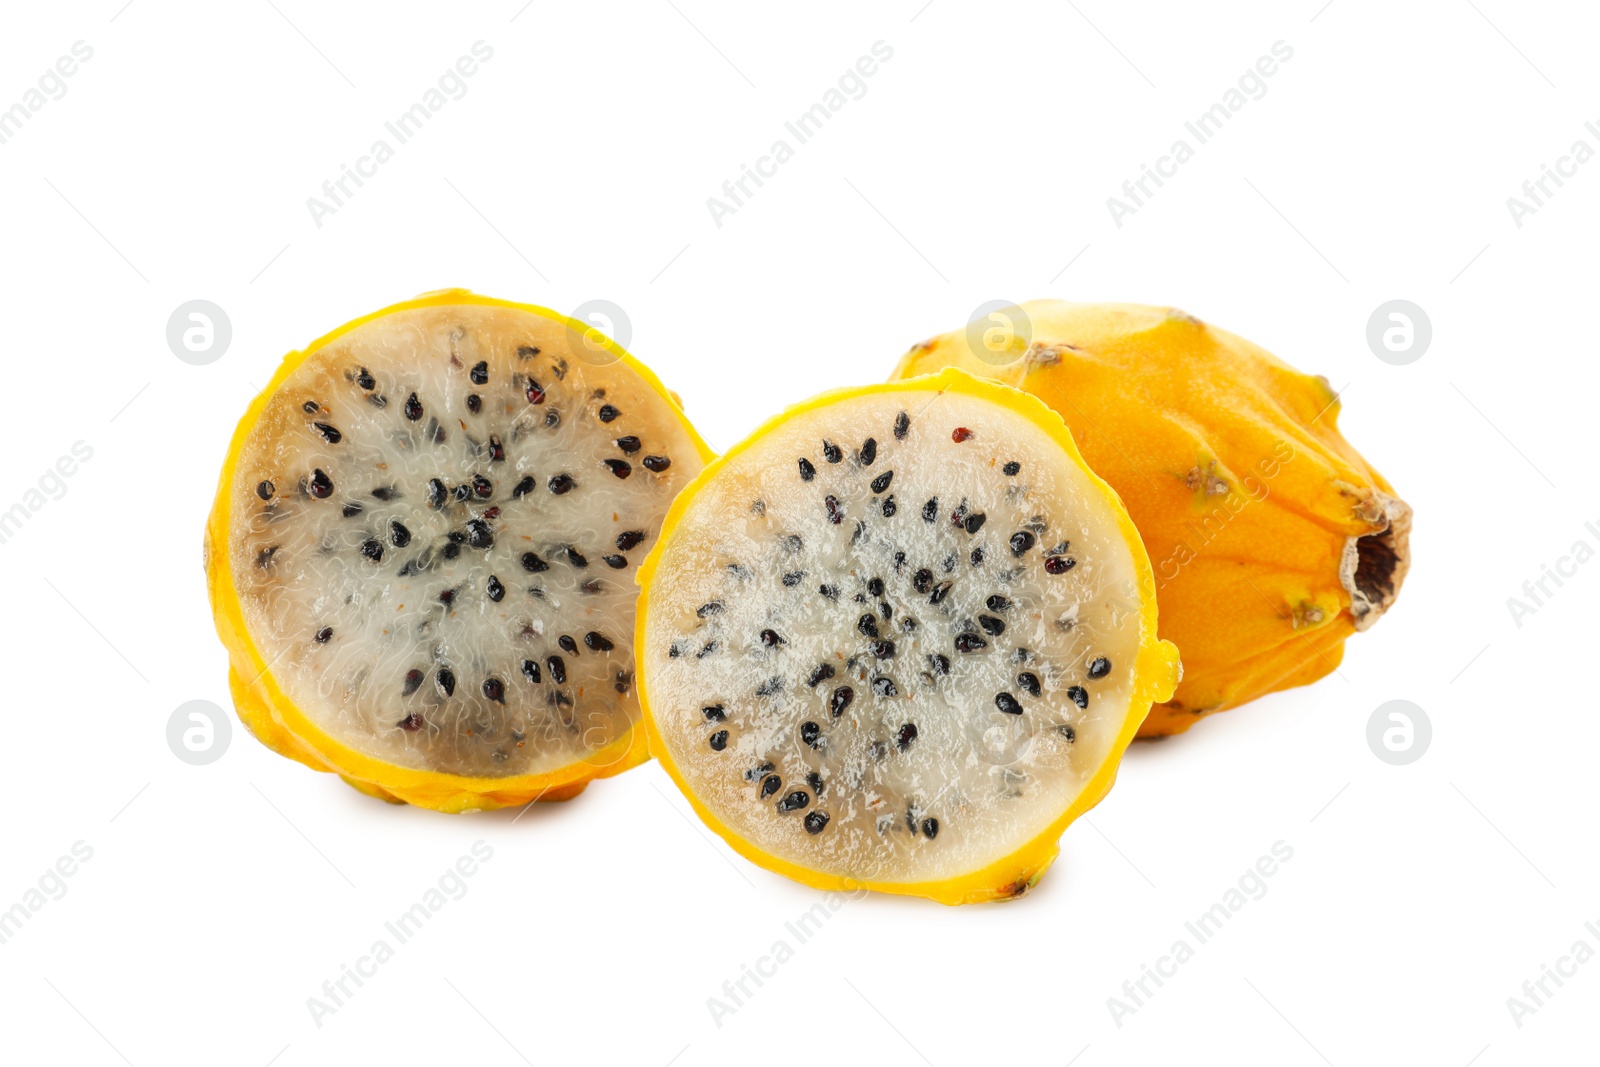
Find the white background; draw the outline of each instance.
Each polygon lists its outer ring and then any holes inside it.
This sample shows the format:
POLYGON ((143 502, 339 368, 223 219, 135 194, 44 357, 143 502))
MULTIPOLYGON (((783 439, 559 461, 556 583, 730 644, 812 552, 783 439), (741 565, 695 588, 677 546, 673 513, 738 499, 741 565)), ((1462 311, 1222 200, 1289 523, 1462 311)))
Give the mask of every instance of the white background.
POLYGON ((1599 562, 1588 563, 1519 627, 1505 603, 1580 540, 1600 549, 1593 461, 1595 258, 1600 162, 1584 167, 1518 228, 1505 202, 1600 119, 1592 8, 1489 0, 1183 2, 727 4, 710 0, 359 5, 99 0, 11 7, 0 40, 0 107, 10 106, 79 39, 94 55, 0 151, 9 412, 0 422, 0 511, 18 501, 80 439, 94 455, 0 552, 5 638, 0 909, 17 902, 80 839, 94 854, 0 951, 0 1059, 91 1064, 557 1063, 1029 1063, 1496 1064, 1593 1062, 1600 962, 1588 963, 1518 1028, 1505 1002, 1600 923, 1594 670, 1599 562), (677 390, 712 446, 724 448, 781 406, 827 387, 880 379, 910 342, 961 325, 980 302, 1049 296, 1180 305, 1345 388, 1341 427, 1416 508, 1415 567, 1395 611, 1351 644, 1339 674, 1131 750, 1114 793, 1064 835, 1062 856, 1035 892, 1016 904, 955 909, 887 896, 849 902, 805 945, 785 930, 819 895, 744 862, 702 828, 655 764, 528 813, 452 817, 380 804, 268 752, 238 728, 220 761, 192 768, 168 751, 164 725, 185 700, 229 701, 200 571, 200 535, 232 425, 283 354, 357 314, 445 285, 566 309, 601 298, 627 310, 633 350, 677 390), (306 1004, 480 838, 495 851, 455 900, 319 1028, 306 1004), (319 229, 305 204, 480 39, 495 52, 453 101, 319 229), (1281 39, 1294 57, 1147 205, 1116 227, 1105 203, 1281 39), (894 57, 720 229, 705 204, 881 39, 894 57), (1280 839, 1294 854, 1216 938, 1119 1027, 1106 1005, 1280 839), (1432 348, 1408 367, 1380 363, 1364 341, 1368 314, 1393 297, 1418 302, 1433 321, 1432 348), (1409 767, 1380 763, 1364 740, 1368 716, 1388 699, 1415 700, 1433 721, 1432 747, 1409 767), (208 367, 180 363, 164 341, 168 314, 195 297, 227 310, 232 347, 208 367), (719 1028, 706 1003, 782 938, 796 954, 719 1028))

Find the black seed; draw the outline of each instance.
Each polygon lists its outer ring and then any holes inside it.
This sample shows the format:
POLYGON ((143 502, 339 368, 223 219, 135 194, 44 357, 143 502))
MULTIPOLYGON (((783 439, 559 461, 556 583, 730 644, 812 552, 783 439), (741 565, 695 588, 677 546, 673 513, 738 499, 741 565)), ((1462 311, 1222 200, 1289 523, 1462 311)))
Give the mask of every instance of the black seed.
POLYGON ((775 765, 770 761, 765 761, 753 768, 747 769, 744 773, 744 777, 746 781, 756 781, 773 770, 775 765))
POLYGON ((531 476, 524 476, 513 489, 512 494, 514 498, 519 498, 533 491, 536 487, 536 480, 531 476))
POLYGON ((626 531, 617 535, 614 546, 620 551, 628 551, 640 544, 646 535, 641 531, 626 531))
POLYGON ((914 574, 913 581, 913 586, 918 593, 927 593, 932 585, 933 574, 929 569, 921 568, 914 574))
POLYGON ((811 811, 805 816, 803 825, 808 834, 815 835, 820 834, 825 828, 829 821, 829 815, 822 811, 811 811))
POLYGON ((1017 683, 1025 692, 1034 697, 1039 697, 1041 693, 1041 683, 1037 676, 1030 672, 1022 672, 1017 677, 1017 683))
POLYGON ((549 564, 533 552, 529 551, 523 554, 520 561, 524 570, 530 573, 542 572, 548 569, 549 564))
POLYGON ((665 456, 655 455, 647 455, 641 461, 643 466, 648 470, 655 473, 661 473, 668 469, 671 465, 671 459, 665 456))
POLYGON ((1107 676, 1111 669, 1110 660, 1104 657, 1097 657, 1088 665, 1087 676, 1090 680, 1098 680, 1107 676))
POLYGON ((428 482, 428 500, 431 506, 437 509, 442 508, 446 502, 448 494, 445 486, 441 479, 435 477, 428 482))
POLYGON ((309 489, 312 495, 319 499, 325 499, 331 496, 334 487, 331 480, 321 468, 315 468, 309 483, 309 489))
POLYGON ((1019 701, 1010 692, 999 692, 995 698, 995 703, 998 709, 1003 713, 1011 715, 1021 715, 1025 711, 1019 701))
POLYGON ((858 631, 864 636, 871 638, 877 638, 879 635, 876 619, 872 614, 862 614, 858 620, 857 625, 858 631))
POLYGON ((352 517, 363 513, 364 509, 359 503, 346 503, 342 509, 342 516, 346 518, 352 517))
POLYGON ((899 730, 896 737, 896 746, 899 751, 906 752, 918 735, 918 729, 914 723, 905 723, 899 730))
POLYGON ((949 658, 941 654, 931 654, 926 657, 930 665, 935 672, 940 675, 948 675, 950 664, 949 658))
POLYGON ((955 639, 955 649, 962 653, 970 653, 987 647, 987 642, 974 633, 963 633, 957 635, 955 639))
POLYGON ((1004 611, 1008 610, 1013 606, 1011 601, 1002 595, 996 594, 988 597, 986 601, 986 606, 992 611, 1004 611))
POLYGON ((872 649, 873 655, 879 660, 891 658, 895 655, 896 649, 895 641, 890 640, 881 640, 874 643, 872 649))
POLYGON ((613 650, 614 646, 613 642, 602 634, 596 631, 588 631, 584 637, 584 643, 586 647, 595 652, 607 652, 613 650))
POLYGON ((374 562, 380 562, 383 556, 383 548, 382 543, 374 539, 368 539, 361 545, 361 552, 364 557, 374 562))
POLYGON ((370 390, 374 389, 376 384, 375 380, 366 367, 361 367, 358 375, 356 379, 358 385, 364 390, 370 390))
POLYGON ((901 626, 904 631, 908 633, 914 632, 917 628, 917 620, 909 615, 902 618, 901 626))
POLYGON ((380 486, 371 491, 371 495, 376 499, 380 501, 387 502, 396 498, 400 495, 394 486, 380 486))
POLYGON ((482 692, 488 700, 504 704, 504 685, 500 679, 491 677, 482 683, 482 692))
POLYGON ((373 406, 380 409, 386 408, 387 404, 387 399, 385 395, 373 393, 368 395, 367 400, 373 406))
POLYGON ((262 480, 256 488, 257 495, 263 500, 270 500, 275 492, 275 485, 270 481, 262 480))
POLYGON ((929 597, 930 604, 938 604, 947 596, 953 584, 952 582, 944 581, 934 588, 929 597))
POLYGON ((342 434, 338 429, 329 424, 320 421, 313 423, 314 427, 321 435, 326 442, 330 444, 338 444, 342 439, 342 434))
POLYGON ((569 635, 563 634, 558 637, 558 645, 565 651, 571 654, 578 654, 577 646, 575 640, 569 635))
POLYGON ((523 674, 530 682, 535 683, 541 682, 541 672, 537 663, 530 659, 522 661, 521 669, 523 674))
POLYGON ((980 530, 986 521, 986 514, 979 512, 967 516, 964 521, 965 530, 969 534, 974 534, 980 530))
POLYGON ((763 646, 770 648, 775 647, 780 644, 786 643, 784 640, 776 631, 769 628, 761 630, 760 637, 763 646))
POLYGON ((1045 561, 1045 568, 1048 573, 1054 575, 1059 575, 1071 570, 1077 564, 1073 557, 1055 556, 1048 556, 1045 561))
POLYGON ((483 520, 474 518, 467 522, 468 542, 473 548, 482 549, 488 549, 494 545, 494 537, 491 527, 483 520))
POLYGON ((818 748, 821 735, 821 728, 815 721, 806 721, 801 725, 800 735, 803 742, 814 749, 818 748))
POLYGON ((984 562, 985 554, 983 547, 979 546, 974 548, 971 552, 969 557, 971 565, 975 567, 980 565, 984 562))
POLYGON ((815 477, 815 467, 805 456, 798 459, 798 467, 801 480, 809 482, 815 477))
POLYGON ((558 684, 565 684, 567 680, 566 665, 564 659, 557 655, 549 655, 546 661, 546 665, 553 680, 558 684))
POLYGON ((871 482, 871 488, 872 492, 880 494, 887 490, 892 481, 894 473, 892 469, 881 474, 871 482))
POLYGON ((909 429, 910 421, 908 413, 902 410, 898 414, 894 423, 894 435, 897 440, 903 440, 906 436, 909 429))
POLYGON ((815 686, 835 676, 836 670, 831 664, 821 663, 809 675, 807 685, 815 686))
POLYGON ((436 684, 446 697, 452 696, 454 691, 456 682, 453 672, 447 668, 441 668, 436 675, 436 684))
POLYGON ((408 528, 398 521, 391 521, 390 538, 393 547, 402 548, 408 546, 411 541, 411 534, 408 528))
POLYGON ((447 543, 441 550, 442 557, 447 560, 455 560, 459 555, 460 549, 459 544, 453 543, 447 543))
POLYGON ((718 650, 719 644, 715 639, 704 644, 696 654, 696 659, 702 659, 718 650))
POLYGON ((452 604, 455 594, 455 590, 445 590, 439 594, 438 600, 447 605, 452 604))
POLYGON ((832 465, 841 462, 843 455, 842 450, 836 445, 829 441, 823 440, 823 452, 825 460, 832 465))
POLYGON ((1075 730, 1071 724, 1060 724, 1056 726, 1057 732, 1069 743, 1075 742, 1075 730))
POLYGON ((1019 473, 1022 465, 1016 461, 1010 461, 1005 464, 1002 469, 1004 474, 1008 476, 1013 476, 1019 473))
MULTIPOLYGON (((517 354, 520 359, 527 360, 539 355, 541 350, 537 347, 524 345, 518 347, 517 354)), ((558 373, 558 377, 564 377, 564 371, 558 373)), ((563 368, 566 361, 561 361, 563 368)))
POLYGON ((805 571, 797 571, 784 574, 781 579, 782 583, 785 587, 792 587, 798 584, 805 576, 805 571))
POLYGON ((680 642, 673 642, 669 647, 668 652, 669 658, 677 658, 681 656, 682 650, 680 642))
POLYGON ((1066 691, 1067 696, 1081 709, 1087 709, 1089 698, 1087 691, 1083 688, 1079 686, 1071 686, 1066 691))
POLYGON ((612 458, 607 458, 603 462, 611 472, 619 479, 626 479, 632 474, 632 468, 630 464, 623 460, 612 458))
POLYGON ((480 498, 487 499, 492 495, 493 489, 492 482, 487 478, 482 475, 475 475, 472 484, 473 492, 480 498))
POLYGON ((486 384, 488 379, 488 369, 486 361, 480 361, 471 368, 469 375, 470 379, 474 384, 481 385, 486 384))
POLYGON ((882 697, 893 697, 898 695, 898 688, 893 679, 886 676, 880 676, 873 679, 871 686, 875 695, 882 697))
POLYGON ((480 413, 482 401, 480 396, 476 393, 467 395, 466 402, 470 413, 476 414, 480 413))
POLYGON ((756 695, 761 696, 770 696, 780 691, 784 685, 784 679, 780 676, 773 676, 758 685, 755 691, 756 695))
POLYGON ((597 410, 597 416, 602 423, 609 423, 617 418, 621 413, 617 408, 610 404, 604 404, 597 410))
POLYGON ((333 634, 333 629, 330 627, 323 627, 316 632, 314 639, 318 644, 325 644, 330 640, 333 634))
POLYGON ((728 731, 724 729, 714 732, 708 739, 709 747, 714 751, 719 752, 724 750, 727 744, 728 738, 728 731))
POLYGON ((925 503, 922 509, 922 517, 925 522, 931 523, 935 521, 939 509, 938 498, 934 497, 925 503))
POLYGON ((720 601, 711 601, 700 606, 696 611, 697 617, 704 618, 710 615, 722 614, 725 605, 720 601))
POLYGON ((863 466, 870 466, 875 460, 877 452, 877 441, 873 438, 867 438, 863 443, 858 454, 858 461, 863 466))
POLYGON ((892 619, 893 610, 890 604, 886 601, 881 601, 879 605, 879 611, 886 622, 892 619))
POLYGON ((575 566, 581 568, 586 568, 588 565, 588 560, 577 548, 568 546, 565 553, 570 563, 575 566))
POLYGON ((836 498, 832 494, 825 496, 825 506, 828 514, 829 522, 836 525, 841 523, 843 516, 843 512, 836 498))
POLYGON ((833 717, 837 718, 849 707, 854 698, 854 690, 848 686, 841 686, 833 690, 830 699, 830 709, 833 717))
POLYGON ((613 554, 606 554, 601 557, 605 564, 613 569, 624 569, 627 565, 627 560, 624 556, 613 554))
POLYGON ((497 435, 491 435, 489 441, 489 447, 490 459, 494 462, 502 462, 505 458, 505 450, 503 444, 497 435))
POLYGON ((1009 540, 1010 547, 1013 555, 1019 558, 1035 544, 1035 536, 1030 532, 1025 530, 1014 533, 1009 540))
POLYGON ((308 400, 302 406, 302 410, 306 413, 315 413, 321 409, 318 403, 314 401, 308 400))
POLYGON ((616 446, 626 454, 632 455, 640 450, 641 446, 641 441, 637 436, 631 435, 627 435, 619 438, 615 441, 616 446))
POLYGON ((487 594, 490 600, 494 602, 500 602, 505 594, 505 588, 498 578, 491 574, 487 581, 487 594))
POLYGON ((529 378, 525 391, 527 402, 531 405, 535 405, 544 404, 546 397, 546 392, 534 379, 529 378))
POLYGON ((897 505, 894 497, 891 493, 882 503, 881 508, 884 517, 893 517, 897 511, 897 505))
POLYGON ((725 710, 723 705, 719 704, 702 707, 702 712, 706 720, 712 722, 723 722, 726 718, 725 710))
POLYGON ((743 565, 738 563, 732 563, 727 565, 727 569, 738 581, 747 581, 751 576, 751 571, 743 565))
POLYGON ((939 824, 937 819, 929 817, 924 819, 922 823, 922 832, 930 841, 937 837, 939 830, 939 824))
POLYGON ((415 692, 420 686, 424 678, 423 671, 416 669, 408 670, 404 678, 402 696, 408 696, 415 692))
POLYGON ((998 636, 1005 631, 1006 625, 1003 620, 990 615, 980 615, 978 621, 983 631, 991 636, 998 636))
POLYGON ((778 811, 786 813, 805 808, 810 802, 809 794, 801 790, 797 790, 788 794, 778 802, 777 807, 778 811))
POLYGON ((463 502, 471 498, 473 490, 471 485, 467 484, 457 485, 452 491, 452 494, 458 502, 463 502))
POLYGON ((868 581, 867 586, 868 592, 873 596, 878 597, 883 595, 885 588, 885 584, 881 578, 875 577, 868 581))
POLYGON ((839 595, 837 587, 830 584, 824 584, 819 587, 819 592, 828 599, 836 601, 839 595))
POLYGON ((759 794, 761 799, 765 799, 769 797, 780 789, 782 785, 782 780, 777 774, 770 774, 762 779, 759 789, 759 794))
POLYGON ((411 421, 419 421, 425 411, 415 391, 407 397, 404 407, 404 413, 406 418, 411 421))
POLYGON ((550 478, 548 482, 548 490, 555 495, 563 495, 572 490, 577 484, 569 474, 563 473, 550 478))
POLYGON ((874 741, 869 745, 868 752, 869 758, 874 762, 879 762, 887 755, 888 749, 888 745, 882 741, 874 741))
POLYGON ((950 553, 941 561, 942 569, 947 573, 953 570, 956 564, 957 560, 955 553, 950 553))

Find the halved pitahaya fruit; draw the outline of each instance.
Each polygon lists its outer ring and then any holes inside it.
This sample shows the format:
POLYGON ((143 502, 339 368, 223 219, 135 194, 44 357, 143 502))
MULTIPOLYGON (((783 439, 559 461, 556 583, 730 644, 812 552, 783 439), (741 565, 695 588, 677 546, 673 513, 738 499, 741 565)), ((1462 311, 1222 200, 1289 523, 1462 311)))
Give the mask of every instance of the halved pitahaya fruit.
POLYGON ((233 690, 242 720, 269 746, 374 794, 452 812, 570 796, 593 778, 614 774, 645 759, 634 688, 632 570, 657 535, 669 503, 711 455, 673 398, 644 366, 582 324, 549 311, 449 290, 392 307, 344 326, 287 359, 236 430, 207 532, 207 569, 219 633, 230 652, 233 690))
POLYGON ((636 645, 650 746, 708 824, 751 860, 809 884, 924 895, 947 903, 1012 898, 1028 890, 1056 855, 1061 830, 1108 791, 1121 755, 1153 702, 1169 696, 1180 674, 1176 648, 1157 639, 1154 581, 1144 549, 1116 495, 1083 464, 1060 417, 1027 394, 953 370, 930 376, 826 394, 777 417, 713 464, 680 495, 638 577, 641 587, 636 645))

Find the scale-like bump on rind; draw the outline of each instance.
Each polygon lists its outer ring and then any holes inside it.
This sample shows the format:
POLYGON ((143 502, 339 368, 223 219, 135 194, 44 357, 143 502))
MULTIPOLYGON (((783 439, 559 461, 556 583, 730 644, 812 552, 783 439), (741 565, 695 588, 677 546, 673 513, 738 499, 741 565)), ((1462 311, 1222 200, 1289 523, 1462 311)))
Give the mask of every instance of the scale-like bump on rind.
POLYGON ((589 552, 617 571, 638 563, 676 492, 712 455, 658 379, 619 347, 556 312, 451 290, 427 295, 354 321, 289 356, 241 421, 230 446, 206 532, 205 563, 218 633, 230 655, 230 685, 242 722, 266 745, 315 769, 335 772, 363 792, 449 812, 574 797, 591 779, 616 774, 648 758, 632 683, 632 590, 625 580, 598 580, 574 562, 589 552), (603 461, 627 454, 621 436, 671 461, 623 480, 603 461), (524 664, 545 661, 561 635, 585 642, 562 683, 524 664), (565 472, 575 485, 559 497, 543 490, 547 479, 565 472), (530 573, 521 557, 536 550, 548 573, 530 573))
POLYGON ((1114 493, 1084 466, 1060 417, 1016 390, 953 370, 920 379, 825 394, 778 416, 706 469, 676 500, 637 579, 642 588, 636 628, 640 692, 651 748, 702 818, 750 860, 810 885, 915 894, 950 903, 1014 898, 1055 858, 1061 831, 1109 789, 1120 757, 1153 701, 1168 698, 1178 678, 1177 649, 1157 640, 1153 574, 1136 533, 1114 493), (1010 537, 1023 528, 1051 547, 1069 543, 1076 566, 1051 568, 1042 552, 1013 553, 1010 537), (933 522, 920 505, 884 515, 873 483, 887 469, 906 500, 930 501, 933 522), (819 456, 806 479, 795 473, 806 455, 819 456))

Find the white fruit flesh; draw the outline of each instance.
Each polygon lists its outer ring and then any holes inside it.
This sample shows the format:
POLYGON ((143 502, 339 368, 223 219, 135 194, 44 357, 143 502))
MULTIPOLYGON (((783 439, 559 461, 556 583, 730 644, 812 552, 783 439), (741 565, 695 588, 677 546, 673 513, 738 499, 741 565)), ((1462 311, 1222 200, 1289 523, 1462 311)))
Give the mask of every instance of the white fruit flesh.
POLYGON ((1068 809, 1108 759, 1127 722, 1141 635, 1136 565, 1103 490, 1035 422, 985 398, 931 389, 862 394, 799 413, 731 457, 697 491, 663 543, 651 586, 641 661, 648 669, 650 710, 673 763, 690 792, 723 826, 761 852, 814 871, 862 882, 914 883, 947 879, 982 869, 1039 836, 1068 809), (854 698, 836 717, 834 700, 843 686, 854 698), (984 515, 975 532, 952 518, 984 515), (876 443, 870 463, 862 453, 868 438, 876 443), (887 486, 875 492, 872 483, 893 471, 887 486), (827 441, 843 455, 829 463, 827 441), (812 681, 824 664, 833 676, 812 681), (910 422, 897 437, 901 411, 910 422))
POLYGON ((485 777, 544 774, 589 758, 626 734, 639 715, 633 687, 633 569, 653 543, 670 500, 704 465, 683 419, 633 367, 584 341, 564 323, 519 309, 466 304, 402 310, 361 325, 308 357, 273 395, 241 450, 230 492, 232 574, 250 636, 287 698, 331 737, 367 755, 407 768, 485 777))

